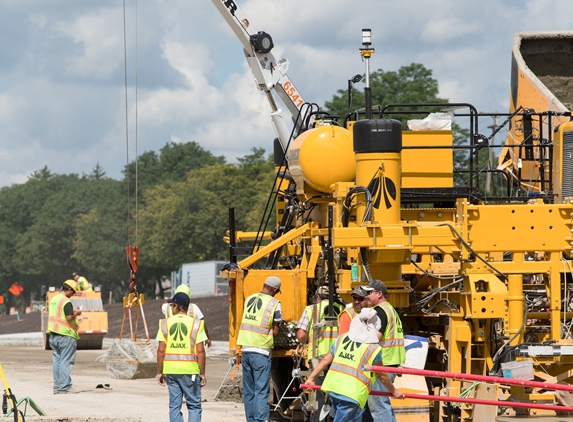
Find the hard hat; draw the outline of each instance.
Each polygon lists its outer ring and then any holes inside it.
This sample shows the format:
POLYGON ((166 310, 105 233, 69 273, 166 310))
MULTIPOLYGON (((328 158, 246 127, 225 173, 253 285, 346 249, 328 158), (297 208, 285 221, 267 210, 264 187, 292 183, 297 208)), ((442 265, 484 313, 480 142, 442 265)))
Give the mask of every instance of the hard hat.
POLYGON ((325 297, 329 295, 329 287, 325 285, 321 286, 317 289, 317 294, 322 297, 325 297))
POLYGON ((190 289, 187 285, 183 284, 182 284, 178 286, 175 291, 175 294, 179 293, 183 293, 187 294, 187 296, 191 297, 191 293, 190 289))
POLYGON ((74 290, 75 291, 77 291, 77 285, 76 281, 75 281, 71 279, 67 279, 63 284, 66 288, 70 288, 74 290))

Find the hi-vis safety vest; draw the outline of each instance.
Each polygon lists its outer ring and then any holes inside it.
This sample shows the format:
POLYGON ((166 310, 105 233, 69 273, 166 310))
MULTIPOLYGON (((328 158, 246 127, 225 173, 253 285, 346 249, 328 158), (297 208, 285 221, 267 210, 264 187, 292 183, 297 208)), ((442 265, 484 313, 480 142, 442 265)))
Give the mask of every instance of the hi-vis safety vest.
POLYGON ((280 301, 267 294, 259 292, 248 297, 245 301, 242 320, 237 340, 237 345, 272 349, 274 345, 273 326, 274 313, 280 301))
POLYGON ((383 365, 399 365, 405 362, 405 347, 403 333, 402 323, 396 311, 390 303, 386 302, 382 302, 374 307, 379 307, 386 313, 387 319, 387 325, 381 341, 379 343, 382 348, 383 365))
POLYGON ((161 320, 161 329, 166 345, 163 367, 163 374, 199 374, 200 370, 196 345, 198 340, 200 342, 206 340, 203 321, 192 318, 186 315, 177 314, 167 320, 161 320))
POLYGON ((75 319, 68 321, 64 312, 64 307, 67 303, 71 303, 71 302, 62 291, 52 298, 49 305, 49 314, 48 323, 46 331, 48 333, 55 333, 72 337, 79 340, 78 329, 78 325, 75 319))
MULTIPOLYGON (((307 306, 306 311, 309 318, 309 324, 307 337, 309 345, 308 346, 308 358, 311 359, 320 357, 325 355, 329 352, 330 347, 338 336, 338 326, 323 326, 316 329, 316 338, 314 333, 316 324, 324 321, 325 317, 328 316, 328 300, 323 300, 316 304, 307 306), (313 342, 315 339, 316 343, 313 348, 313 342)), ((334 303, 333 315, 337 318, 342 310, 342 304, 334 303)))
POLYGON ((369 393, 373 387, 376 375, 371 372, 365 373, 362 368, 366 365, 371 365, 381 349, 378 344, 359 343, 351 340, 347 334, 343 334, 336 340, 333 361, 322 385, 322 391, 327 391, 343 395, 354 400, 359 404, 360 408, 364 408, 368 398, 369 393))
POLYGON ((80 291, 93 291, 93 290, 90 284, 86 278, 82 276, 80 276, 77 281, 78 289, 80 291))
POLYGON ((354 317, 358 315, 354 308, 350 306, 351 307, 346 307, 340 314, 338 317, 339 322, 341 318, 344 314, 347 314, 350 320, 351 321, 354 317))

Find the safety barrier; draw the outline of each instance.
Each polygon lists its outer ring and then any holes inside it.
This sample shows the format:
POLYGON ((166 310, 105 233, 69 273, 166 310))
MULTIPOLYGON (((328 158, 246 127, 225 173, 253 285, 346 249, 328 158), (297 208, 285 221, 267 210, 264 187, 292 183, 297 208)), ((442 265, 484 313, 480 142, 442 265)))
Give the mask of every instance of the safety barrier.
POLYGON ((395 367, 373 366, 364 366, 365 371, 390 373, 419 375, 427 377, 444 378, 466 381, 480 381, 505 385, 512 385, 526 387, 573 392, 573 386, 569 385, 557 384, 545 382, 529 381, 525 380, 490 376, 486 376, 471 374, 455 373, 439 371, 395 367))
MULTIPOLYGON (((452 402, 472 404, 490 405, 497 406, 518 408, 539 409, 573 413, 573 407, 554 405, 549 405, 534 403, 528 403, 508 401, 502 401, 454 397, 405 393, 404 394, 405 398, 412 399, 416 399, 433 401, 452 402)), ((392 397, 391 393, 372 390, 369 395, 382 396, 388 396, 392 397)), ((322 386, 303 384, 300 387, 304 389, 320 390, 322 386)))

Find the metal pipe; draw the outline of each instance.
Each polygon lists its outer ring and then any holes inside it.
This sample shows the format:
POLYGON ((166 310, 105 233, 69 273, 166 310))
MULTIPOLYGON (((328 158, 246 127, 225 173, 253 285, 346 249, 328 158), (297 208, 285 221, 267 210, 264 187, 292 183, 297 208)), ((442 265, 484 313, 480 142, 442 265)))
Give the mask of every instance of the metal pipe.
MULTIPOLYGON (((415 399, 432 401, 451 402, 474 404, 520 408, 549 410, 561 412, 573 412, 573 407, 554 405, 547 405, 535 403, 528 403, 508 401, 503 401, 455 397, 431 395, 404 393, 404 397, 408 399, 415 399)), ((372 390, 369 395, 378 396, 387 396, 392 397, 392 393, 372 390)), ((317 390, 321 389, 322 386, 303 384, 299 387, 303 389, 317 390)))
POLYGON ((430 370, 425 370, 406 368, 393 367, 375 366, 365 366, 364 371, 419 375, 427 377, 440 378, 447 378, 465 381, 478 381, 501 384, 535 388, 573 392, 573 385, 566 385, 517 379, 499 377, 447 372, 430 370))

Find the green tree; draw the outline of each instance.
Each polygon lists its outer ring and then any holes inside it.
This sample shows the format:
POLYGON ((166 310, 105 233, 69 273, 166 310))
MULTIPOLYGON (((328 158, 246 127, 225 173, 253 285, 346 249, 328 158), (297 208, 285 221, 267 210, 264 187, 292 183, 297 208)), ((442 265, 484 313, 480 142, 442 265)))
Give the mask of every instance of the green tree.
MULTIPOLYGON (((413 63, 408 66, 403 66, 397 71, 384 71, 380 69, 371 73, 370 78, 371 96, 372 106, 379 105, 383 107, 389 104, 404 103, 444 103, 448 100, 438 97, 439 89, 438 81, 432 77, 432 71, 426 68, 421 64, 413 63)), ((339 89, 331 101, 327 101, 324 107, 326 111, 333 115, 343 117, 348 114, 348 90, 339 89)), ((364 91, 352 87, 352 110, 365 107, 365 100, 364 91)), ((405 127, 405 121, 414 117, 399 117, 405 127)))
POLYGON ((138 157, 137 161, 132 161, 124 170, 125 179, 129 182, 129 188, 131 196, 135 193, 136 181, 138 190, 140 194, 145 190, 166 181, 184 181, 189 171, 194 169, 198 169, 204 166, 225 162, 225 158, 222 156, 217 157, 208 151, 204 150, 200 145, 195 142, 181 143, 167 143, 160 151, 159 155, 152 151, 145 152, 138 157))
POLYGON ((146 257, 155 265, 164 265, 165 270, 179 267, 182 263, 218 259, 228 259, 228 247, 222 240, 228 225, 228 207, 234 207, 237 227, 241 230, 254 230, 262 215, 263 205, 272 186, 274 165, 270 159, 265 159, 263 150, 254 149, 253 154, 239 159, 240 165, 219 163, 190 171, 185 182, 171 182, 159 185, 145 192, 145 206, 140 215, 142 231, 142 254, 145 248, 146 257))

